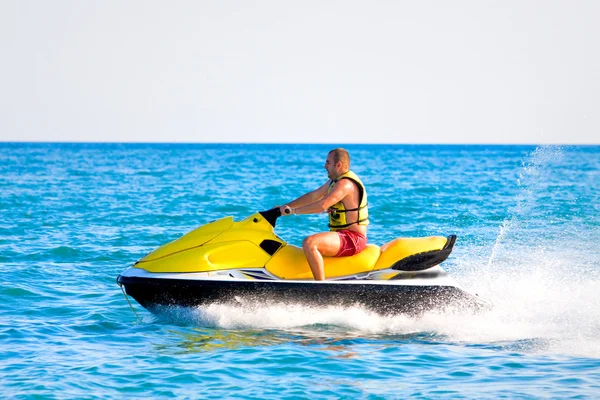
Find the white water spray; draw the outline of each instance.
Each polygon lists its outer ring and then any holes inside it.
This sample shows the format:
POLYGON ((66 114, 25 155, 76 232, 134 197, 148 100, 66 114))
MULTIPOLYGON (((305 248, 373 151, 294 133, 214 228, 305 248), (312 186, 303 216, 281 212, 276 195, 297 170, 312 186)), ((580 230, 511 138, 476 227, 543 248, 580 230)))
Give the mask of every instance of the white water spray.
MULTIPOLYGON (((487 265, 489 270, 492 266, 494 260, 501 246, 512 230, 516 233, 512 236, 519 235, 519 230, 523 230, 522 226, 532 217, 530 215, 536 207, 542 207, 542 204, 538 204, 537 195, 548 183, 552 178, 552 166, 563 158, 563 154, 561 148, 557 146, 543 146, 535 149, 530 155, 528 160, 522 163, 522 170, 517 181, 519 192, 516 199, 516 204, 509 212, 509 216, 506 217, 499 229, 499 233, 493 245, 487 265)), ((526 243, 527 246, 534 246, 538 243, 526 243)), ((535 236, 528 236, 533 240, 535 236)))

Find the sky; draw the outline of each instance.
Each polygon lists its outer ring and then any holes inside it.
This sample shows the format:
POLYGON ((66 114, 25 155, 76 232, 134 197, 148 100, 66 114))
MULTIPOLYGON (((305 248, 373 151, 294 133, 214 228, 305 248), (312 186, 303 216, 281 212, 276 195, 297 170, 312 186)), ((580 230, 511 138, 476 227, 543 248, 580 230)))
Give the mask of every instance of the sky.
POLYGON ((413 143, 600 144, 600 0, 568 0, 340 1, 236 1, 72 0, 0 0, 0 141, 90 142, 413 143))

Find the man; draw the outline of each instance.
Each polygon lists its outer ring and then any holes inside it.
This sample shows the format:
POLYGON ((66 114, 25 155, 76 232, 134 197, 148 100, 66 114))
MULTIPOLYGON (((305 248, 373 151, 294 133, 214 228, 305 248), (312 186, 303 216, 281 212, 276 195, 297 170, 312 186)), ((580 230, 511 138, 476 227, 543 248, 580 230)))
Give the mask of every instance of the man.
POLYGON ((281 208, 281 215, 321 213, 325 211, 329 212, 329 222, 330 232, 319 233, 306 237, 302 246, 315 280, 325 280, 323 256, 332 257, 350 256, 359 253, 366 247, 368 218, 367 194, 362 182, 350 169, 350 158, 348 152, 341 148, 336 148, 328 153, 324 167, 327 171, 329 180, 322 186, 317 189, 302 196, 281 208))

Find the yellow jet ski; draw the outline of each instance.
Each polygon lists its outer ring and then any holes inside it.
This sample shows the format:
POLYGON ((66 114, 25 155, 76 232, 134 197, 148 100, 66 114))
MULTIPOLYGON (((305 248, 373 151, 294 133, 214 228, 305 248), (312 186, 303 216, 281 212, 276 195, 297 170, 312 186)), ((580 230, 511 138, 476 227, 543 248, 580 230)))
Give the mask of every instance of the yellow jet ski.
POLYGON ((155 249, 117 277, 118 284, 124 286, 126 293, 150 311, 164 305, 200 306, 215 303, 259 303, 272 302, 322 306, 335 305, 360 305, 384 314, 395 313, 417 314, 432 308, 453 304, 478 309, 486 304, 478 298, 466 292, 438 265, 450 255, 456 240, 455 235, 417 238, 399 238, 381 246, 370 244, 359 254, 348 257, 324 257, 326 281, 315 282, 302 249, 287 243, 273 232, 280 213, 279 207, 270 210, 256 213, 238 222, 231 217, 222 218, 195 229, 176 240, 155 249))

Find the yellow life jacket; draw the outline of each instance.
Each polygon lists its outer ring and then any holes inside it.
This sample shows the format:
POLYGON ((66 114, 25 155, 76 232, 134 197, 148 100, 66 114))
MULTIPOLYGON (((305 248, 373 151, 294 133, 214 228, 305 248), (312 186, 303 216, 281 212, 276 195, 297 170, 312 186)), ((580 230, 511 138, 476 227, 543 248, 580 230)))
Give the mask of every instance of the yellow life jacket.
POLYGON ((366 190, 362 182, 355 173, 349 171, 339 176, 336 180, 332 180, 328 189, 328 194, 332 190, 335 184, 342 179, 349 179, 357 184, 360 192, 359 195, 359 208, 346 209, 342 201, 335 204, 329 209, 329 225, 330 230, 334 231, 347 228, 353 224, 357 224, 365 226, 369 225, 368 214, 368 203, 366 190), (349 223, 346 217, 346 212, 357 211, 358 215, 357 220, 349 223))

